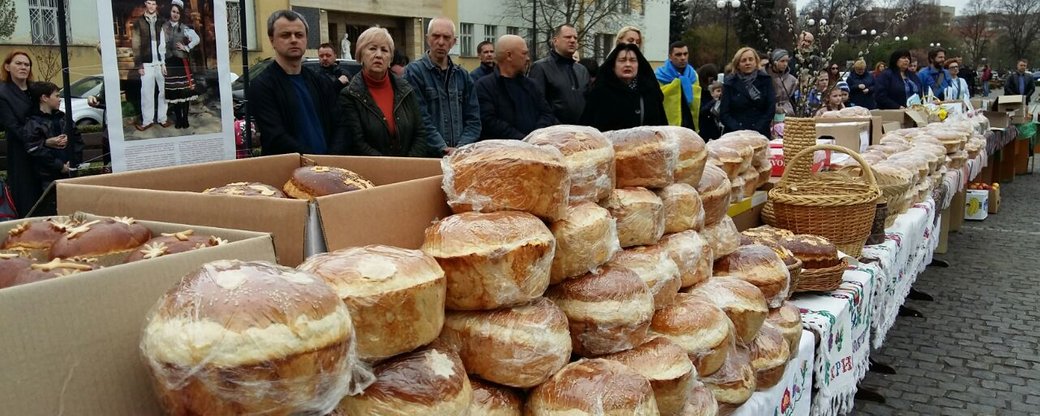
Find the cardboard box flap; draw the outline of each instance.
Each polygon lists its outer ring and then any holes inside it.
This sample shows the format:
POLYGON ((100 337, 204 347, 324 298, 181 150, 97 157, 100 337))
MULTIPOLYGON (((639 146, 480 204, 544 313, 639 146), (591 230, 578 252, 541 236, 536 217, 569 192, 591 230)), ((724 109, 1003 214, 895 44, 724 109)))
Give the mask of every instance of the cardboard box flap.
POLYGON ((272 233, 282 264, 297 264, 303 260, 305 221, 288 221, 287 218, 305 218, 308 211, 308 201, 273 198, 254 198, 169 191, 112 187, 58 182, 58 212, 66 215, 86 207, 97 215, 142 217, 142 213, 148 213, 144 219, 185 224, 200 223, 226 228, 267 232, 272 233), (249 198, 249 210, 244 212, 242 200, 249 198), (68 188, 76 188, 74 192, 65 191, 68 188))
POLYGON ((169 167, 61 180, 59 183, 65 183, 128 188, 194 192, 200 192, 208 188, 217 187, 236 182, 261 182, 281 189, 293 170, 301 165, 301 158, 298 153, 272 156, 169 167))
POLYGON ((890 132, 893 132, 902 128, 902 127, 901 123, 897 122, 885 122, 887 123, 883 123, 883 132, 886 134, 890 132))
POLYGON ((420 247, 424 239, 424 230, 431 225, 433 219, 443 218, 452 214, 441 186, 442 176, 436 176, 388 185, 369 190, 366 198, 360 198, 349 193, 318 198, 319 213, 325 233, 325 241, 330 251, 349 247, 373 244, 383 244, 413 249, 420 247))
POLYGON ((928 118, 927 114, 920 111, 912 110, 908 110, 905 112, 907 117, 915 123, 917 127, 921 127, 928 124, 928 118))
POLYGON ((1026 99, 1025 95, 1003 95, 997 97, 997 104, 1002 105, 1021 105, 1025 103, 1026 99))
MULTIPOLYGON (((4 403, 4 414, 19 415, 156 415, 161 413, 138 347, 146 316, 160 296, 185 275, 207 262, 222 259, 275 261, 270 237, 266 234, 179 225, 163 225, 141 221, 157 232, 181 231, 186 227, 238 241, 225 245, 92 271, 81 275, 44 281, 0 290, 0 365, 4 374, 0 379, 0 403, 4 403)), ((0 228, 5 232, 16 223, 0 228)))
POLYGON ((347 169, 356 173, 378 185, 383 185, 416 179, 441 175, 441 159, 431 158, 370 157, 352 157, 317 155, 304 155, 303 157, 314 161, 319 165, 337 167, 347 169))

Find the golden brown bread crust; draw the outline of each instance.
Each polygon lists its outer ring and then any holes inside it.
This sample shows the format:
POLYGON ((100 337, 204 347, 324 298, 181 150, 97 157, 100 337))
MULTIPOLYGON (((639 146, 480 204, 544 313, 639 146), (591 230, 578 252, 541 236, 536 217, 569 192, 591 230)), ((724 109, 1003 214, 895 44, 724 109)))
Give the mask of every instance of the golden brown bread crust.
POLYGON ((719 409, 719 405, 710 389, 699 381, 694 381, 693 386, 689 394, 687 403, 678 415, 681 416, 717 416, 719 409))
POLYGON ((392 358, 376 366, 373 370, 377 380, 359 395, 343 397, 338 408, 350 415, 385 414, 412 414, 417 411, 424 411, 428 414, 462 414, 468 409, 472 399, 472 388, 464 367, 458 355, 449 349, 427 347, 422 349, 392 358))
POLYGON ((371 188, 376 187, 373 183, 354 172, 346 169, 326 166, 309 166, 295 169, 290 179, 283 187, 286 194, 292 198, 310 200, 323 196, 371 188))
POLYGON ((779 307, 788 296, 790 281, 790 275, 787 267, 775 251, 765 245, 754 244, 739 246, 736 251, 718 260, 714 264, 713 276, 730 276, 738 278, 753 284, 761 290, 771 307, 779 307))
POLYGON ((664 336, 683 348, 696 367, 700 376, 707 376, 718 370, 724 362, 729 343, 734 341, 729 319, 724 311, 710 301, 690 294, 679 294, 674 304, 656 312, 651 322, 650 334, 664 336))
POLYGON ((769 389, 778 383, 783 374, 790 357, 790 346, 779 330, 767 322, 762 327, 759 334, 749 348, 751 363, 756 372, 757 388, 762 389, 769 389))
POLYGON ((553 301, 567 314, 573 352, 582 356, 595 356, 629 349, 641 344, 644 340, 653 315, 653 298, 648 287, 636 273, 628 269, 604 267, 575 279, 571 279, 551 287, 545 295, 553 301))
POLYGON ((801 316, 799 308, 793 304, 785 301, 780 308, 771 309, 766 321, 771 324, 780 331, 788 342, 790 349, 790 356, 793 357, 797 355, 799 345, 803 330, 801 316))
POLYGON ((806 235, 802 234, 783 238, 779 240, 779 243, 790 251, 803 262, 803 268, 810 269, 827 268, 837 266, 840 261, 836 247, 825 238, 813 235, 806 235))
POLYGON ((616 188, 632 187, 662 188, 674 182, 673 176, 679 153, 678 143, 667 139, 661 131, 654 129, 642 127, 612 131, 605 133, 608 139, 612 142, 615 151, 616 173, 617 181, 616 188))
POLYGON ((126 262, 131 262, 148 259, 226 244, 229 243, 225 240, 216 236, 206 235, 196 235, 193 230, 188 229, 177 233, 167 234, 153 238, 129 255, 126 262))
POLYGON ((715 140, 706 144, 708 156, 708 163, 716 165, 726 172, 727 176, 730 180, 734 180, 739 175, 751 167, 754 151, 752 147, 745 144, 719 140, 715 140))
POLYGON ((130 251, 141 246, 151 238, 151 230, 131 218, 121 217, 90 221, 69 229, 64 236, 55 242, 51 249, 50 258, 94 257, 119 254, 123 261, 130 251))
POLYGON ((702 378, 702 382, 711 389, 718 403, 738 406, 746 402, 756 390, 756 374, 750 362, 750 355, 746 347, 737 342, 730 345, 730 350, 727 354, 726 362, 721 369, 711 376, 702 378))
POLYGON ((565 125, 557 125, 536 130, 530 133, 523 141, 540 146, 550 146, 560 150, 563 155, 569 171, 570 181, 570 189, 569 202, 572 204, 580 202, 596 202, 608 196, 611 190, 615 188, 616 179, 615 174, 614 149, 610 141, 597 129, 585 126, 565 125))
POLYGON ((683 183, 675 183, 655 192, 662 199, 665 216, 665 233, 675 233, 690 230, 702 230, 704 226, 704 212, 701 198, 693 186, 683 183))
POLYGON ((569 206, 566 217, 551 224, 550 229, 556 240, 556 249, 550 276, 550 284, 556 284, 568 278, 582 275, 609 261, 620 249, 616 221, 607 210, 591 202, 584 202, 569 206))
POLYGON ((49 250, 56 241, 62 237, 67 229, 80 223, 70 217, 55 217, 42 220, 28 220, 9 230, 5 240, 0 248, 7 250, 15 249, 32 250, 49 250))
POLYGON ((765 298, 760 290, 752 284, 733 277, 716 276, 693 288, 690 293, 710 300, 722 309, 730 319, 734 326, 738 340, 744 343, 749 343, 753 341, 768 314, 768 308, 765 298))
POLYGON ((332 288, 348 307, 355 329, 358 355, 362 360, 375 361, 413 350, 435 340, 443 327, 446 284, 445 274, 434 259, 420 251, 379 245, 361 246, 311 256, 297 269, 318 275, 332 288))
POLYGON ((443 181, 442 186, 446 194, 448 203, 455 213, 470 211, 490 212, 508 210, 527 212, 547 220, 554 221, 564 216, 569 197, 570 180, 568 168, 562 153, 553 147, 539 146, 515 140, 486 140, 457 149, 455 153, 442 159, 443 181))
POLYGON ((741 235, 738 231, 735 224, 731 218, 727 216, 720 221, 713 225, 705 227, 701 234, 712 248, 713 256, 716 261, 738 249, 740 245, 740 239, 741 235))
POLYGON ((707 154, 704 141, 694 130, 679 126, 648 126, 647 128, 661 132, 669 141, 676 143, 679 151, 676 167, 673 176, 675 183, 684 183, 694 186, 698 184, 706 162, 707 154))
POLYGON ((668 252, 670 257, 676 264, 680 272, 681 288, 686 288, 694 286, 706 280, 712 276, 713 253, 707 242, 698 232, 691 230, 678 233, 665 235, 661 240, 660 245, 668 252))
POLYGON ((467 371, 489 381, 512 387, 527 388, 535 386, 545 381, 569 361, 572 350, 567 318, 563 311, 547 298, 539 298, 527 304, 491 311, 449 312, 438 342, 458 351, 467 371))
POLYGON ((530 214, 513 211, 501 211, 490 213, 469 212, 453 215, 439 221, 426 229, 422 251, 436 259, 447 277, 447 290, 446 307, 451 310, 484 310, 525 303, 542 295, 548 285, 552 262, 555 252, 555 239, 543 222, 530 214))
POLYGON ((33 259, 22 253, 2 253, 0 257, 0 289, 61 277, 71 276, 79 273, 97 269, 98 265, 91 259, 55 259, 46 263, 34 263, 33 259))
POLYGON ((641 246, 622 250, 608 265, 614 268, 626 268, 632 270, 647 284, 654 299, 655 309, 660 309, 671 304, 679 290, 682 283, 678 267, 671 259, 667 250, 657 244, 652 246, 641 246))
POLYGON ((709 164, 705 166, 702 177, 696 188, 701 198, 703 207, 705 214, 705 227, 716 224, 726 216, 730 204, 731 188, 731 184, 725 172, 716 166, 709 164))
POLYGON ((288 198, 279 188, 258 182, 235 182, 219 187, 206 189, 201 193, 206 194, 217 194, 239 196, 258 197, 281 198, 288 198))
POLYGON ((663 201, 654 193, 644 188, 629 188, 625 189, 615 189, 609 197, 601 202, 601 206, 607 209, 617 221, 618 236, 621 247, 627 247, 656 244, 659 239, 663 236, 665 227, 665 217, 663 201))
POLYGON ((647 379, 628 367, 615 361, 602 359, 583 359, 566 366, 545 383, 535 388, 532 392, 525 409, 525 414, 533 416, 541 415, 582 413, 610 416, 630 415, 634 416, 657 415, 658 411, 651 386, 647 379))
POLYGON ((470 406, 470 416, 521 416, 523 406, 523 402, 520 398, 519 394, 513 389, 501 386, 476 378, 470 378, 470 382, 472 387, 472 402, 470 406))
POLYGON ((651 384, 659 410, 663 415, 671 415, 679 413, 687 401, 696 376, 696 371, 690 359, 681 347, 664 337, 656 337, 633 349, 603 356, 601 358, 617 361, 627 366, 648 379, 651 384))

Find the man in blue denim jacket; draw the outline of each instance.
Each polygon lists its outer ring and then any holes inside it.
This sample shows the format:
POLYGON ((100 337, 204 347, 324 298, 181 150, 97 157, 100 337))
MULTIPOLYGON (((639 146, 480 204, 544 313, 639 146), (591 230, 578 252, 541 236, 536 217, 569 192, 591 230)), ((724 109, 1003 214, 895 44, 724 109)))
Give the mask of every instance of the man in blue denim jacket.
POLYGON ((456 41, 454 22, 445 18, 435 18, 429 23, 426 41, 429 49, 421 58, 409 64, 405 69, 405 77, 418 93, 424 127, 429 147, 435 153, 430 156, 439 157, 452 153, 457 147, 476 142, 479 138, 481 127, 479 106, 472 78, 464 68, 451 62, 448 52, 454 45, 456 41))

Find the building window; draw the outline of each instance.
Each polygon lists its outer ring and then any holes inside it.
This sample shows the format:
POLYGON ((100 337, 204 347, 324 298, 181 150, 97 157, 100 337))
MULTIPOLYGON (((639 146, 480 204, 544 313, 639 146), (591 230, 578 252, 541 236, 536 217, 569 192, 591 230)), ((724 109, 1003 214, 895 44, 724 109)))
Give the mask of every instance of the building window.
POLYGON ((594 55, 597 61, 603 61, 612 50, 614 45, 615 35, 609 34, 597 34, 595 37, 594 55))
MULTIPOLYGON (((28 4, 29 8, 29 13, 32 44, 41 45, 54 45, 58 44, 58 17, 57 12, 58 0, 29 0, 28 4)), ((66 26, 67 42, 72 43, 70 25, 68 0, 64 0, 66 15, 66 26)))
POLYGON ((511 26, 507 26, 506 31, 507 35, 515 35, 519 36, 520 34, 520 29, 517 27, 511 26))
POLYGON ((475 56, 476 54, 474 48, 474 25, 471 23, 460 23, 460 34, 461 56, 475 56))
POLYGON ((492 43, 496 41, 497 37, 497 26, 491 25, 484 25, 484 36, 483 40, 492 42, 492 43))
POLYGON ((250 49, 256 49, 255 36, 255 32, 253 0, 226 0, 226 9, 228 22, 229 46, 231 50, 241 49, 242 45, 242 35, 241 30, 244 23, 245 26, 247 47, 250 49), (242 22, 240 18, 240 8, 244 3, 246 14, 246 21, 242 22))
POLYGON ((631 14, 632 12, 632 7, 631 0, 620 0, 621 13, 626 14, 631 14))

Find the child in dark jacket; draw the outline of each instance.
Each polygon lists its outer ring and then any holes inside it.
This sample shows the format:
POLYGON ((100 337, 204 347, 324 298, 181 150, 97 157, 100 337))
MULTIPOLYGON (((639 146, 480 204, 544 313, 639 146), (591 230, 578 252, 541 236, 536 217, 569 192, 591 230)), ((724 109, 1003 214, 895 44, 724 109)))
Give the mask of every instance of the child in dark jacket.
POLYGON ((710 99, 705 101, 701 107, 699 124, 700 128, 700 136, 706 141, 717 139, 721 136, 723 127, 719 118, 719 112, 720 100, 722 92, 722 84, 718 82, 714 82, 709 85, 710 99))
POLYGON ((68 129, 65 119, 65 113, 59 110, 61 98, 56 85, 49 82, 37 82, 30 85, 28 90, 32 104, 22 131, 26 144, 26 150, 30 157, 32 165, 39 174, 45 190, 55 179, 67 177, 72 167, 78 166, 82 159, 83 142, 79 134, 73 129, 68 129))

